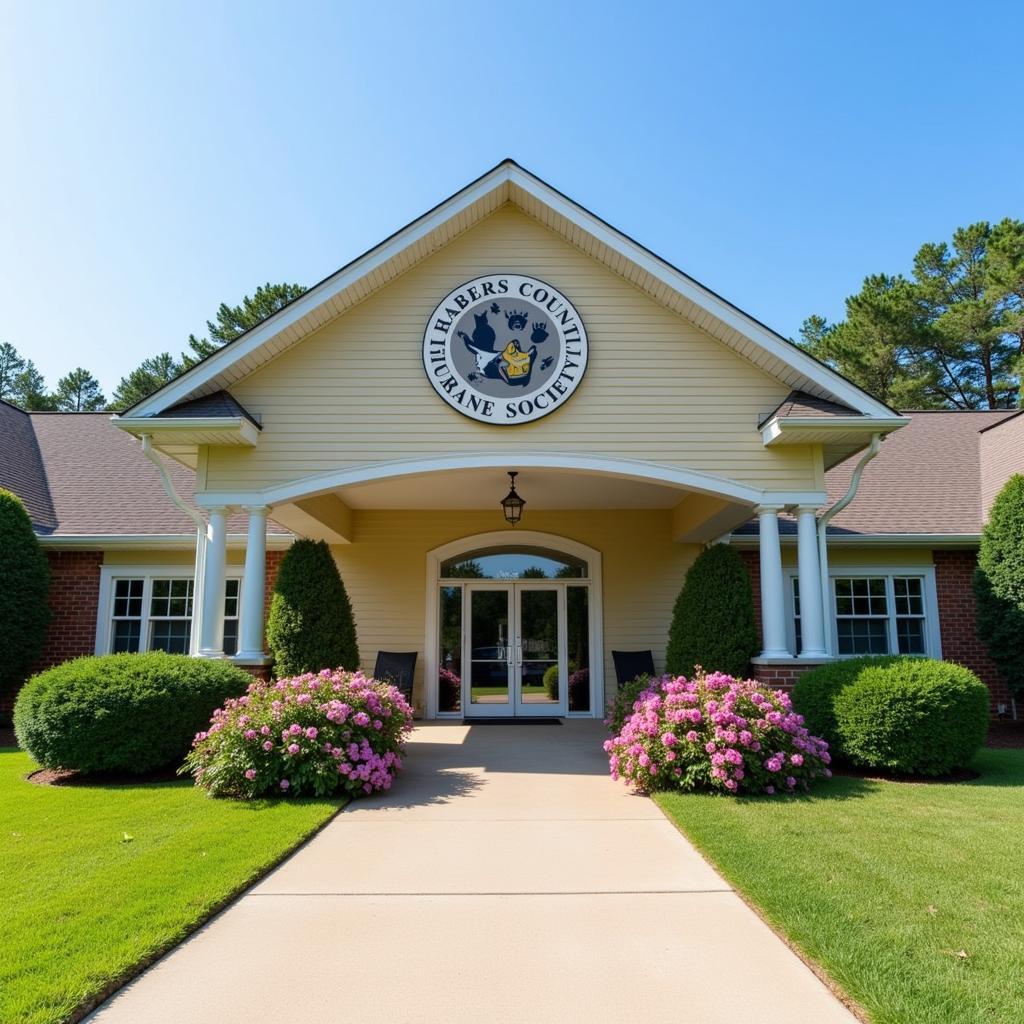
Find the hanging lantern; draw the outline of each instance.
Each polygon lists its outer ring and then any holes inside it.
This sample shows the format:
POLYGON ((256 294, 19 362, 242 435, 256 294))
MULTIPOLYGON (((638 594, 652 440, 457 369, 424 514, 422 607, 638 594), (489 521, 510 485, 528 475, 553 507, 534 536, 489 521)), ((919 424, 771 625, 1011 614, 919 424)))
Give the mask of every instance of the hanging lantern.
POLYGON ((514 526, 520 521, 525 501, 517 493, 515 487, 515 477, 519 474, 515 471, 509 471, 510 483, 510 491, 501 502, 506 522, 514 526))

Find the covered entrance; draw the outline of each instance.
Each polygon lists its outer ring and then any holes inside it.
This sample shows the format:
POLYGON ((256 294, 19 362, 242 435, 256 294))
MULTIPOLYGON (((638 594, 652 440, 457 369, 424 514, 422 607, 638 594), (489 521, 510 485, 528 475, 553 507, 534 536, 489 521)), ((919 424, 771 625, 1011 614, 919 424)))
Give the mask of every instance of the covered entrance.
POLYGON ((436 638, 437 708, 438 716, 507 717, 590 715, 596 704, 592 693, 595 682, 591 668, 601 657, 593 642, 599 630, 598 588, 592 575, 599 563, 599 553, 564 539, 534 534, 518 534, 523 542, 513 544, 507 532, 502 534, 500 544, 488 544, 489 536, 471 537, 432 554, 431 599, 437 609, 437 619, 431 630, 436 638))

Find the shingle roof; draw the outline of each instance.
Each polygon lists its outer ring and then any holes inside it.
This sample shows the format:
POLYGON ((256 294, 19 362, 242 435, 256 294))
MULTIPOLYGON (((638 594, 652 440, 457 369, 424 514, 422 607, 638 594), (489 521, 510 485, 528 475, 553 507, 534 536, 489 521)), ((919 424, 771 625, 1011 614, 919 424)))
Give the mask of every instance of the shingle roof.
POLYGON ((37 532, 50 533, 57 527, 57 521, 51 500, 30 415, 18 408, 0 400, 0 487, 13 492, 21 499, 37 532))
MULTIPOLYGON (((137 440, 115 427, 105 413, 32 413, 25 417, 30 421, 38 448, 42 478, 48 486, 54 518, 49 529, 41 519, 32 518, 38 532, 54 536, 194 535, 195 525, 168 499, 155 466, 146 459, 137 440)), ((178 494, 190 504, 194 496, 195 475, 188 467, 163 458, 178 494)), ((247 518, 240 513, 229 517, 228 533, 245 533, 247 518)), ((268 521, 268 535, 289 535, 277 524, 268 521)), ((0 425, 0 434, 7 435, 6 423, 0 425)), ((24 499, 23 491, 12 487, 24 499)))
MULTIPOLYGON (((901 413, 911 420, 904 428, 886 437, 877 457, 866 466, 855 499, 830 523, 829 534, 897 534, 976 535, 981 532, 984 510, 981 504, 981 432, 1017 414, 1012 410, 995 411, 913 411, 901 413)), ((829 506, 846 494, 859 456, 854 456, 825 473, 829 506)), ((780 517, 780 532, 795 533, 795 522, 788 517, 780 517)), ((757 533, 757 522, 749 522, 736 532, 743 535, 757 533)))
POLYGON ((845 417, 862 415, 854 409, 846 405, 815 396, 803 391, 794 390, 763 420, 761 425, 776 417, 806 417, 810 418, 845 417))
POLYGON ((217 417, 245 418, 260 428, 259 422, 228 392, 222 390, 177 404, 157 414, 157 418, 194 418, 217 417))

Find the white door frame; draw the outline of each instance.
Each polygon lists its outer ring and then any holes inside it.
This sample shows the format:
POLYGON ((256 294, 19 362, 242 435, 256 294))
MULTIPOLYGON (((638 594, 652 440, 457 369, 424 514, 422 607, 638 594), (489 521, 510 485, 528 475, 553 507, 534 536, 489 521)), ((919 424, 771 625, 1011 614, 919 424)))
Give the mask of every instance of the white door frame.
MULTIPOLYGON (((425 636, 425 718, 430 719, 441 717, 462 717, 462 711, 449 715, 438 712, 439 622, 440 567, 443 562, 464 553, 492 547, 514 546, 539 547, 581 558, 588 563, 589 576, 585 579, 563 581, 565 585, 587 585, 589 589, 588 604, 590 647, 590 712, 568 712, 566 717, 604 718, 604 644, 603 640, 602 557, 598 550, 563 536, 535 531, 508 528, 459 538, 427 553, 425 636)), ((487 581, 460 580, 461 585, 487 581)), ((565 694, 567 699, 568 681, 566 676, 565 694)), ((500 585, 507 581, 492 581, 500 585)), ((538 585, 545 581, 535 580, 538 585)))

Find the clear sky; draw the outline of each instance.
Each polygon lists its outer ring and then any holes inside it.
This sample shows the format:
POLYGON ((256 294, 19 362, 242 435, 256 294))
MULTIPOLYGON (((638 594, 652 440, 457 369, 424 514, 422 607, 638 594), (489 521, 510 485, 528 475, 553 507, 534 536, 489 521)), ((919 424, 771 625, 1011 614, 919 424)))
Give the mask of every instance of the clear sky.
POLYGON ((223 300, 234 303, 264 280, 313 284, 509 155, 624 231, 788 337, 812 311, 835 318, 869 271, 908 271, 915 248, 975 219, 1024 218, 1024 140, 1020 50, 1024 13, 1021 3, 575 3, 310 3, 0 0, 0 336, 36 362, 50 384, 75 364, 92 369, 109 394, 122 374, 161 349, 179 352, 223 300))

